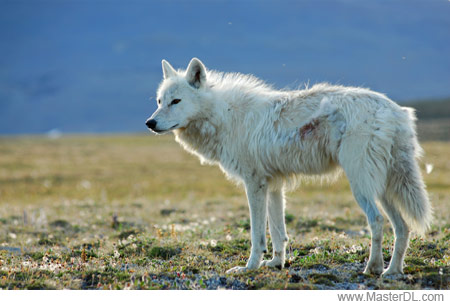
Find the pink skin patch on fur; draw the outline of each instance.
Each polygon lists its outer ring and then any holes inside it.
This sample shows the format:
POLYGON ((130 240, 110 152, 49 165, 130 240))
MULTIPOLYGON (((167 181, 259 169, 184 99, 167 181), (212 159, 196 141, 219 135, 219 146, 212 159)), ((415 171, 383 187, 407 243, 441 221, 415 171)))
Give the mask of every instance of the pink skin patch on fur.
POLYGON ((305 124, 302 128, 301 126, 300 130, 299 130, 301 138, 304 139, 312 133, 314 133, 313 132, 319 124, 319 122, 316 118, 309 123, 305 124))

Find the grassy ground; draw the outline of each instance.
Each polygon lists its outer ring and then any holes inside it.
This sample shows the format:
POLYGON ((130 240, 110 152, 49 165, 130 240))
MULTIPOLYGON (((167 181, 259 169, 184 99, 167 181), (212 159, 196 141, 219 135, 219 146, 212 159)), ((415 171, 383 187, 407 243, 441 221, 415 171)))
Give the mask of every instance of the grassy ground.
MULTIPOLYGON (((422 165, 435 211, 435 220, 432 228, 425 238, 413 237, 406 258, 405 276, 386 279, 361 274, 368 257, 370 239, 364 216, 352 197, 344 177, 329 185, 307 183, 296 192, 288 195, 287 218, 289 238, 287 268, 281 270, 266 268, 238 275, 226 275, 225 270, 237 265, 244 265, 249 255, 249 215, 243 190, 226 181, 217 167, 201 166, 197 159, 186 153, 174 142, 172 136, 75 136, 52 140, 40 137, 0 138, 0 288, 9 289, 98 289, 212 289, 221 288, 244 289, 398 289, 449 289, 450 259, 450 223, 449 219, 450 183, 449 143, 424 143, 426 154, 422 165), (425 162, 435 167, 428 175, 425 171, 425 162)), ((386 223, 383 253, 387 264, 392 252, 393 233, 386 223)))

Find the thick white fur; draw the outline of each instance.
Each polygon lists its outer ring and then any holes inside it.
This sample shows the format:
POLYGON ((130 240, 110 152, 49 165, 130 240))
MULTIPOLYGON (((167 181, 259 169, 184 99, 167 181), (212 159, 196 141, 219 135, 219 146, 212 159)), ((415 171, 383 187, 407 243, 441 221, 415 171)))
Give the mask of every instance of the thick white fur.
POLYGON ((207 70, 200 60, 193 58, 186 71, 173 69, 168 62, 162 61, 164 78, 158 90, 159 108, 150 118, 157 122, 154 130, 160 133, 173 130, 177 141, 188 151, 198 156, 202 162, 219 165, 228 177, 244 184, 250 207, 252 248, 250 257, 246 267, 235 267, 230 272, 257 268, 263 265, 284 267, 286 244, 288 240, 284 219, 284 190, 295 188, 301 176, 329 177, 342 168, 349 180, 354 196, 366 215, 372 232, 372 241, 370 257, 365 272, 378 274, 383 272, 383 262, 381 250, 383 218, 377 207, 376 200, 380 202, 393 225, 396 237, 394 253, 389 267, 385 274, 397 274, 403 272, 403 259, 408 245, 410 229, 423 233, 429 228, 432 212, 417 161, 422 152, 416 137, 414 110, 397 105, 384 95, 367 89, 319 84, 303 90, 287 91, 274 90, 255 77, 236 73, 223 73, 207 70), (262 261, 263 254, 266 250, 266 234, 267 220, 272 238, 274 252, 272 261, 262 261), (170 105, 173 99, 182 99, 179 103, 170 105))

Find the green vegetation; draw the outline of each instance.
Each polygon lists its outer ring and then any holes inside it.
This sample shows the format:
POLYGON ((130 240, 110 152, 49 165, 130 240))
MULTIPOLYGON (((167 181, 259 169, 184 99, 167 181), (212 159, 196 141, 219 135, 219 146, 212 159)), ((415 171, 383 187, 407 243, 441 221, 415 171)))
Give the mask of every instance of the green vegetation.
MULTIPOLYGON (((302 188, 288 196, 286 220, 290 239, 285 270, 266 268, 237 275, 224 274, 226 270, 237 265, 245 265, 250 250, 249 218, 246 198, 242 189, 228 182, 217 167, 201 166, 197 159, 184 152, 170 136, 70 136, 55 140, 39 137, 0 138, 0 289, 220 289, 449 289, 450 259, 450 227, 448 203, 450 199, 450 166, 448 162, 450 143, 427 142, 423 144, 426 154, 421 164, 435 211, 435 221, 426 237, 413 236, 405 261, 405 275, 397 278, 381 278, 362 274, 369 252, 370 237, 363 214, 354 201, 344 176, 332 184, 305 183, 302 188), (425 171, 425 163, 435 167, 429 175, 425 171)), ((393 233, 386 221, 383 255, 387 263, 392 253, 393 233)), ((271 248, 269 239, 269 252, 265 257, 270 258, 271 248)))

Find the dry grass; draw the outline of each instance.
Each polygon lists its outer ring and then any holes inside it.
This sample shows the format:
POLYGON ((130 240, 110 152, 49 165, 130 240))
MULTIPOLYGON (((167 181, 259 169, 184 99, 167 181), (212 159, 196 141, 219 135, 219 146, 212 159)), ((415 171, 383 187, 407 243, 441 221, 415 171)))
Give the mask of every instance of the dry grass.
MULTIPOLYGON (((450 244, 449 217, 450 183, 449 143, 428 142, 424 144, 426 155, 422 163, 432 164, 434 168, 430 174, 424 174, 436 213, 433 228, 425 239, 414 238, 407 256, 406 276, 398 279, 382 279, 361 275, 368 254, 369 237, 364 216, 351 195, 345 177, 330 185, 307 183, 289 197, 287 208, 288 232, 291 238, 288 251, 289 268, 281 271, 266 268, 242 275, 224 275, 225 270, 237 264, 245 264, 249 252, 248 213, 246 200, 242 189, 228 182, 217 167, 201 166, 197 159, 186 153, 174 142, 172 135, 162 136, 137 135, 133 136, 70 136, 55 140, 39 137, 0 138, 0 287, 5 288, 190 288, 352 288, 448 288, 450 244)), ((389 260, 393 237, 390 229, 385 236, 385 259, 389 260)))

